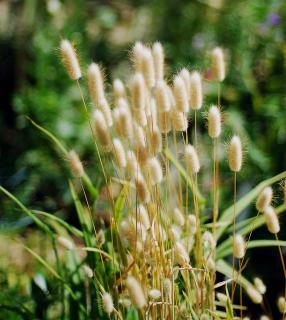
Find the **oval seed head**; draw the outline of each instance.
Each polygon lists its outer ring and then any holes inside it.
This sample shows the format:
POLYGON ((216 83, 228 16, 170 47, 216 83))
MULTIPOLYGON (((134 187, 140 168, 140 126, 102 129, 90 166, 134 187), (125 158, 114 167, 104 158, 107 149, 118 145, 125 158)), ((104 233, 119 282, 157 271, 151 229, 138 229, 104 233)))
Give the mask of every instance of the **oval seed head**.
POLYGON ((282 296, 278 298, 277 303, 278 308, 280 313, 283 314, 285 314, 286 312, 286 302, 285 297, 282 296))
POLYGON ((175 258, 175 259, 178 264, 182 266, 189 263, 190 259, 185 247, 184 246, 182 243, 178 242, 177 241, 174 248, 175 258))
POLYGON ((273 207, 272 206, 268 206, 264 211, 264 215, 266 224, 269 232, 275 234, 279 233, 280 229, 279 221, 275 211, 273 207))
POLYGON ((188 120, 186 114, 183 112, 177 112, 176 110, 172 110, 171 114, 172 116, 172 121, 173 127, 175 131, 179 131, 182 132, 187 130, 188 128, 188 120))
POLYGON ((245 242, 243 238, 240 234, 236 234, 233 241, 234 241, 233 246, 233 253, 236 258, 240 259, 244 257, 245 253, 245 242))
POLYGON ((72 172, 75 177, 82 177, 84 175, 84 171, 83 166, 81 162, 77 153, 73 150, 72 149, 69 153, 69 158, 71 169, 72 172))
POLYGON ((57 240, 60 245, 67 250, 72 250, 74 247, 73 243, 68 239, 62 236, 58 236, 60 237, 57 237, 57 240))
POLYGON ((150 229, 150 222, 148 213, 144 205, 140 204, 139 205, 137 209, 139 211, 137 212, 138 216, 138 220, 143 224, 146 230, 150 229))
POLYGON ((205 231, 203 234, 202 239, 204 248, 214 250, 216 246, 216 241, 212 233, 208 231, 205 231))
POLYGON ((133 129, 131 112, 130 111, 127 103, 125 99, 124 98, 120 98, 118 102, 118 107, 116 107, 113 111, 113 117, 116 129, 118 135, 122 137, 131 139, 133 136, 133 129))
POLYGON ((163 113, 158 113, 158 126, 161 132, 162 133, 166 134, 171 131, 171 121, 170 117, 169 112, 161 112, 163 113))
POLYGON ((87 78, 88 76, 88 86, 90 95, 93 102, 96 106, 98 104, 100 100, 105 99, 103 75, 101 69, 99 65, 95 63, 91 63, 88 69, 87 78))
POLYGON ((163 284, 164 294, 167 299, 170 300, 172 295, 172 283, 170 279, 169 278, 165 278, 163 281, 163 284))
POLYGON ((225 63, 224 54, 222 49, 218 47, 217 47, 213 49, 211 54, 212 66, 212 73, 215 80, 222 81, 225 79, 225 63))
POLYGON ((267 207, 271 205, 271 203, 273 195, 273 191, 271 187, 267 187, 262 190, 262 191, 259 195, 256 202, 256 207, 259 212, 263 212, 267 207))
POLYGON ((152 185, 159 184, 160 184, 163 178, 163 174, 161 165, 157 158, 155 157, 151 157, 153 158, 148 159, 147 164, 148 171, 149 173, 149 177, 152 185))
POLYGON ((187 92, 185 83, 183 79, 180 75, 176 75, 178 76, 175 76, 173 84, 173 90, 175 102, 175 109, 178 111, 183 112, 187 112, 189 111, 188 94, 187 92))
POLYGON ((221 133, 221 114, 219 108, 215 106, 211 106, 208 113, 208 133, 211 138, 218 138, 221 133))
POLYGON ((241 141, 239 137, 239 136, 236 135, 232 137, 232 138, 229 145, 228 155, 229 165, 230 169, 234 172, 238 172, 241 170, 242 162, 242 150, 241 141))
POLYGON ((144 307, 146 304, 146 299, 144 293, 140 284, 133 276, 128 276, 126 281, 126 285, 130 296, 130 298, 133 304, 140 309, 144 307))
POLYGON ((161 152, 162 150, 162 136, 160 131, 158 127, 156 126, 154 126, 150 133, 150 143, 151 149, 154 155, 155 155, 161 152))
POLYGON ((120 140, 116 138, 114 139, 113 140, 114 154, 115 160, 119 168, 125 168, 127 163, 126 158, 125 151, 123 146, 120 140))
POLYGON ((246 289, 247 294, 253 303, 258 304, 260 304, 261 303, 263 299, 261 294, 254 288, 250 286, 246 289))
POLYGON ((174 221, 177 225, 182 226, 185 224, 185 219, 183 214, 179 208, 175 208, 173 213, 173 217, 174 221))
POLYGON ((158 112, 160 113, 167 112, 170 110, 171 106, 170 100, 168 92, 168 87, 164 80, 160 80, 162 81, 158 81, 155 88, 155 93, 156 101, 158 108, 158 112))
POLYGON ((142 72, 142 64, 143 56, 145 48, 143 44, 140 42, 136 42, 134 46, 132 51, 132 55, 131 59, 133 63, 133 66, 136 72, 142 72))
POLYGON ((152 54, 152 52, 149 48, 145 48, 143 52, 142 61, 142 71, 144 78, 146 84, 148 88, 152 88, 155 84, 155 77, 154 62, 152 54))
POLYGON ((84 274, 89 278, 92 278, 93 276, 93 272, 92 270, 88 265, 84 264, 83 267, 84 274))
POLYGON ((95 110, 93 114, 93 118, 94 122, 95 133, 100 143, 105 150, 109 150, 111 145, 111 139, 107 124, 104 116, 101 110, 95 110))
POLYGON ((200 165, 197 153, 195 149, 192 145, 187 145, 185 148, 185 156, 186 166, 188 170, 191 174, 195 174, 199 172, 200 168, 200 165))
POLYGON ((136 120, 138 123, 139 124, 143 127, 145 127, 147 124, 147 120, 146 111, 143 109, 139 109, 135 111, 134 112, 134 116, 136 120))
POLYGON ((254 284, 256 288, 259 292, 259 293, 264 294, 266 293, 266 287, 262 280, 260 278, 256 277, 255 279, 254 277, 254 284))
POLYGON ((144 110, 145 108, 145 86, 144 79, 141 73, 136 73, 133 77, 130 86, 131 94, 132 106, 134 110, 138 110, 139 109, 144 110))
POLYGON ((76 53, 75 49, 71 43, 67 40, 66 39, 61 41, 60 45, 60 49, 62 58, 62 60, 67 70, 68 74, 72 80, 77 80, 82 77, 81 76, 81 71, 78 59, 76 53))
POLYGON ((268 316, 264 315, 263 314, 260 318, 260 320, 270 320, 270 318, 268 316))
POLYGON ((98 109, 102 111, 103 114, 106 121, 106 123, 110 128, 113 124, 113 122, 111 110, 109 105, 106 99, 104 98, 98 101, 98 109))
POLYGON ((127 151, 127 157, 126 155, 127 161, 127 170, 130 176, 133 177, 137 176, 137 175, 141 174, 141 172, 140 167, 134 152, 130 150, 127 151))
POLYGON ((112 313, 114 309, 113 302, 112 298, 110 294, 106 292, 104 292, 102 296, 102 301, 103 309, 107 314, 111 314, 112 313))
POLYGON ((153 289, 149 290, 148 294, 151 299, 153 300, 157 300, 161 297, 161 293, 160 290, 156 289, 153 289))
POLYGON ((188 231, 190 236, 194 235, 196 232, 197 224, 196 220, 196 216, 192 214, 191 214, 187 216, 187 229, 188 231))
POLYGON ((190 82, 191 75, 188 69, 184 68, 179 72, 179 76, 183 79, 185 86, 188 97, 188 99, 190 98, 190 94, 191 80, 190 82))
POLYGON ((192 109, 194 110, 198 110, 202 107, 203 101, 203 95, 202 86, 201 75, 197 72, 196 71, 191 74, 190 83, 190 104, 192 109))
POLYGON ((140 201, 144 203, 148 203, 150 200, 150 195, 147 184, 142 174, 137 174, 137 176, 135 176, 135 184, 137 193, 139 200, 140 201))
POLYGON ((123 82, 119 79, 115 79, 113 82, 113 95, 115 104, 117 104, 117 103, 120 98, 124 98, 126 97, 126 93, 125 88, 123 82))
POLYGON ((164 52, 163 47, 160 42, 155 42, 152 47, 152 51, 154 64, 155 73, 155 77, 157 81, 159 80, 163 80, 164 76, 164 52))

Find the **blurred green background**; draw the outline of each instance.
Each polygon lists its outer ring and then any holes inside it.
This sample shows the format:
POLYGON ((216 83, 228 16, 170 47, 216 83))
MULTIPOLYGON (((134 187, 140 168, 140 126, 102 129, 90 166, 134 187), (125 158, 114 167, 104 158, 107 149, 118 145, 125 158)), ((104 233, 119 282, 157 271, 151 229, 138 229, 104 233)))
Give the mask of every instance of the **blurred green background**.
MULTIPOLYGON (((82 112, 80 97, 75 83, 71 82, 61 64, 58 49, 61 38, 68 38, 74 42, 80 55, 81 63, 84 68, 93 60, 101 63, 107 71, 107 80, 119 77, 125 79, 129 68, 127 57, 132 44, 138 39, 148 43, 157 40, 161 41, 165 48, 169 74, 184 66, 207 70, 209 65, 208 52, 218 44, 226 49, 228 74, 222 88, 222 104, 227 113, 226 126, 242 135, 247 143, 247 165, 242 174, 241 193, 262 180, 284 170, 286 162, 286 71, 286 2, 282 0, 216 0, 184 1, 180 0, 132 1, 53 0, 41 1, 34 0, 10 1, 0 0, 0 62, 1 100, 0 123, 1 136, 0 155, 0 183, 12 192, 29 207, 58 212, 72 221, 74 217, 69 217, 71 202, 67 181, 68 174, 56 151, 28 120, 27 115, 58 136, 68 148, 75 148, 84 160, 91 177, 96 178, 93 160, 93 148, 88 127, 82 112)), ((30 230, 23 228, 31 223, 1 194, 0 217, 0 231, 21 229, 26 239, 33 237, 30 230)), ((20 288, 19 300, 24 286, 17 282, 12 286, 3 268, 0 275, 0 286, 10 287, 12 296, 20 288)), ((5 266, 14 263, 11 270, 31 270, 26 265, 20 266, 2 250, 0 258, 5 266)), ((253 257, 262 264, 261 254, 279 264, 278 255, 264 250, 253 257)), ((209 90, 205 105, 216 101, 216 90, 209 90)), ((276 297, 280 289, 274 285, 271 291, 276 297)), ((273 267, 278 276, 281 271, 279 265, 273 267)), ((227 128, 226 137, 232 132, 227 128)), ((265 270, 266 283, 268 274, 265 270)))

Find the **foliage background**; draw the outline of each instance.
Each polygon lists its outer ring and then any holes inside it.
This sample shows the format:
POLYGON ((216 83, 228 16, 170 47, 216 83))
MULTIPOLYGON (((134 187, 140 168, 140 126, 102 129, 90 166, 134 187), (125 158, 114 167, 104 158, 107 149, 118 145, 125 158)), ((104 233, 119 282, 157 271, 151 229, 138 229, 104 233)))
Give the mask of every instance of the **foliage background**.
MULTIPOLYGON (((228 59, 228 75, 224 83, 222 93, 222 104, 227 111, 226 126, 241 134, 247 142, 247 165, 243 171, 239 192, 244 193, 261 180, 284 170, 286 161, 286 98, 285 94, 286 42, 286 3, 282 0, 210 0, 105 1, 80 0, 66 1, 51 0, 47 1, 28 0, 18 1, 1 0, 0 5, 0 63, 1 97, 0 128, 1 132, 0 159, 0 183, 22 200, 27 206, 53 212, 57 211, 72 222, 76 223, 72 213, 70 196, 66 179, 68 175, 56 152, 28 121, 27 115, 54 133, 70 148, 75 148, 85 161, 85 165, 93 179, 97 179, 96 165, 93 161, 93 153, 89 130, 81 110, 80 98, 75 85, 68 78, 60 62, 57 46, 61 38, 67 37, 76 43, 83 68, 93 60, 98 61, 108 70, 107 79, 111 80, 117 77, 126 78, 129 67, 126 56, 134 41, 141 40, 146 42, 161 41, 166 49, 167 62, 171 67, 172 72, 183 66, 202 69, 208 66, 207 52, 217 44, 226 48, 228 59)), ((1 283, 13 297, 16 291, 18 299, 26 299, 26 293, 31 289, 28 278, 34 274, 35 266, 17 261, 6 252, 7 245, 0 249, 1 283), (27 271, 27 277, 19 276, 23 270, 27 271)), ((34 241, 36 246, 46 241, 41 233, 37 238, 30 221, 5 198, 1 196, 0 219, 1 237, 9 232, 22 241, 34 241)), ((259 266, 269 290, 269 296, 273 295, 272 305, 281 288, 274 280, 281 277, 278 254, 264 249, 253 254, 249 263, 250 270, 259 266), (273 274, 263 270, 264 259, 273 259, 273 274)), ((207 87, 208 92, 207 105, 214 101, 217 91, 207 87)), ((260 230, 257 235, 265 234, 265 230, 260 230)), ((225 189, 224 198, 229 193, 225 189)), ((281 236, 285 240, 285 232, 281 236)))

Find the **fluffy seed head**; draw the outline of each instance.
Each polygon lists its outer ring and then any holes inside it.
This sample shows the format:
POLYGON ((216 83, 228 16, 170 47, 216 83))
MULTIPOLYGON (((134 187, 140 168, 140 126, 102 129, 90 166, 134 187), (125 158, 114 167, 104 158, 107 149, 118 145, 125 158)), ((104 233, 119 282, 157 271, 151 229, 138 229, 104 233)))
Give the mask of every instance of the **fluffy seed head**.
POLYGON ((184 68, 179 72, 179 76, 183 79, 185 86, 188 97, 189 100, 190 94, 191 80, 190 82, 191 75, 189 71, 187 70, 189 69, 184 68))
POLYGON ((272 188, 271 187, 267 187, 262 190, 262 191, 259 195, 256 202, 256 207, 259 212, 263 212, 268 206, 270 206, 272 200, 273 192, 272 188))
POLYGON ((234 256, 239 259, 243 258, 245 254, 245 242, 243 238, 240 234, 236 234, 233 241, 234 241, 234 245, 233 252, 234 256))
POLYGON ((278 308, 280 313, 282 314, 286 313, 286 302, 285 297, 282 296, 278 298, 277 303, 278 308))
POLYGON ((185 219, 183 214, 179 208, 175 208, 173 213, 173 217, 174 221, 177 225, 182 226, 185 224, 185 219))
POLYGON ((261 294, 254 288, 250 286, 246 289, 247 294, 253 303, 258 304, 259 304, 262 302, 262 298, 263 299, 261 294))
POLYGON ((132 104, 133 109, 136 110, 140 109, 143 110, 145 109, 145 86, 144 79, 141 73, 136 73, 133 78, 130 85, 131 94, 132 104))
POLYGON ((113 93, 115 104, 117 103, 120 98, 125 98, 126 96, 125 88, 123 82, 119 79, 115 79, 113 83, 113 93))
POLYGON ((84 171, 83 166, 81 162, 77 153, 73 150, 72 149, 69 153, 69 158, 71 169, 72 172, 75 177, 82 177, 84 175, 84 171))
POLYGON ((168 87, 166 83, 162 80, 161 80, 157 82, 155 89, 155 93, 156 101, 158 108, 158 112, 160 113, 167 112, 170 110, 171 106, 169 97, 168 92, 168 87))
POLYGON ((268 206, 264 211, 264 215, 266 224, 269 232, 275 234, 279 233, 280 229, 279 221, 275 211, 273 207, 272 206, 268 206))
POLYGON ((132 53, 132 57, 131 59, 133 63, 133 66, 136 72, 142 72, 142 64, 143 56, 145 48, 143 44, 140 42, 136 42, 133 48, 132 53))
POLYGON ((113 117, 116 129, 118 135, 125 138, 129 138, 129 139, 133 137, 133 133, 132 118, 128 105, 125 99, 121 97, 118 101, 118 107, 116 107, 113 111, 113 117))
POLYGON ((110 148, 111 143, 111 139, 107 124, 104 116, 101 110, 95 110, 93 114, 94 126, 95 132, 98 139, 103 148, 107 150, 110 148))
POLYGON ((218 292, 219 293, 216 293, 217 298, 220 302, 225 303, 226 303, 228 299, 227 295, 226 295, 222 293, 218 292))
POLYGON ((263 314, 260 318, 260 320, 270 320, 270 318, 268 316, 264 315, 263 314))
POLYGON ((164 76, 164 51, 162 46, 160 42, 155 42, 152 47, 152 51, 154 63, 155 73, 155 77, 157 81, 159 80, 163 80, 164 76))
POLYGON ((211 138, 218 138, 221 133, 221 114, 219 108, 216 106, 211 106, 208 113, 208 133, 211 138))
POLYGON ((163 280, 163 284, 164 294, 167 298, 167 299, 171 299, 172 289, 172 283, 170 279, 166 278, 163 280))
POLYGON ((190 235, 194 235, 196 232, 197 223, 196 220, 196 216, 192 214, 191 214, 187 216, 187 229, 190 235))
POLYGON ((101 69, 99 65, 95 63, 91 63, 89 67, 88 68, 88 74, 87 72, 88 82, 89 92, 92 100, 95 105, 96 105, 100 102, 98 101, 105 99, 103 75, 101 69))
POLYGON ((163 113, 158 113, 158 126, 161 132, 162 133, 167 134, 171 129, 171 121, 170 117, 169 112, 161 112, 163 113))
POLYGON ((60 237, 57 237, 57 240, 60 245, 64 248, 68 250, 72 250, 74 247, 73 243, 68 239, 62 236, 58 236, 60 237))
POLYGON ((197 153, 195 149, 192 145, 187 145, 185 148, 185 158, 186 164, 188 171, 192 174, 198 173, 200 169, 200 165, 197 153))
POLYGON ((160 290, 156 289, 153 289, 149 290, 148 294, 150 298, 154 300, 158 300, 161 296, 161 294, 160 290))
POLYGON ((102 296, 102 301, 103 309, 107 314, 111 314, 112 313, 114 309, 113 302, 112 298, 110 294, 106 292, 104 292, 102 296))
POLYGON ((190 102, 191 108, 195 110, 199 110, 202 106, 203 102, 203 94, 201 77, 199 73, 195 71, 191 74, 190 83, 190 102))
POLYGON ((174 77, 173 89, 175 101, 175 107, 177 111, 183 112, 187 112, 189 111, 188 94, 187 92, 185 83, 183 79, 180 75, 178 75, 174 77))
POLYGON ((140 174, 141 174, 141 172, 140 167, 135 154, 133 151, 129 150, 128 150, 126 155, 127 161, 127 169, 130 176, 134 177, 140 174))
POLYGON ((229 145, 228 155, 229 165, 230 169, 234 172, 238 172, 241 170, 242 162, 242 150, 241 141, 239 137, 239 136, 236 135, 232 137, 232 138, 229 145))
POLYGON ((71 43, 67 40, 66 39, 61 41, 60 45, 60 49, 62 58, 62 60, 67 70, 68 74, 72 80, 77 80, 82 77, 81 76, 81 71, 78 59, 76 53, 75 49, 71 43))
POLYGON ((144 307, 146 304, 146 299, 144 293, 140 284, 133 276, 128 276, 126 282, 126 286, 128 290, 130 297, 131 300, 134 305, 140 309, 144 307))
POLYGON ((148 213, 144 205, 140 204, 139 205, 137 208, 138 220, 143 224, 146 229, 146 230, 150 229, 150 222, 148 213))
POLYGON ((149 173, 149 177, 152 185, 158 184, 162 182, 163 176, 162 168, 160 163, 156 157, 151 157, 153 158, 148 159, 147 164, 148 171, 149 173))
POLYGON ((150 195, 147 184, 144 178, 141 174, 137 174, 139 175, 135 176, 135 184, 137 193, 139 200, 140 201, 144 203, 148 203, 150 199, 150 195))
POLYGON ((254 284, 256 288, 256 289, 260 292, 258 293, 265 294, 266 290, 266 287, 262 280, 260 278, 256 277, 255 279, 254 277, 254 284))
POLYGON ((214 250, 216 246, 216 241, 212 233, 208 231, 205 231, 202 237, 203 244, 204 248, 214 250))
POLYGON ((172 121, 173 127, 175 131, 182 131, 182 132, 187 130, 188 128, 188 120, 186 114, 183 112, 177 112, 176 110, 172 110, 171 115, 172 117, 172 121))
POLYGON ((145 127, 147 124, 146 110, 142 109, 137 109, 139 110, 134 111, 134 116, 136 120, 138 123, 139 124, 143 127, 145 127))
POLYGON ((111 110, 109 105, 106 99, 104 98, 98 101, 98 109, 102 111, 103 114, 107 125, 110 127, 113 125, 113 122, 111 110))
POLYGON ((147 48, 145 48, 143 52, 142 61, 142 71, 145 81, 146 84, 148 88, 152 88, 155 84, 155 77, 154 62, 151 49, 147 48))
POLYGON ((222 49, 218 47, 217 47, 213 49, 211 54, 212 64, 212 73, 215 80, 222 81, 225 79, 225 63, 224 54, 222 49))
POLYGON ((156 155, 157 154, 161 152, 162 148, 162 136, 160 131, 158 127, 156 126, 154 126, 153 129, 150 134, 150 143, 152 152, 156 155))
POLYGON ((177 263, 182 266, 189 263, 190 259, 185 247, 184 246, 182 243, 178 242, 177 241, 174 248, 175 258, 177 263))
POLYGON ((85 274, 88 278, 92 278, 93 276, 93 272, 92 270, 88 265, 84 264, 83 266, 83 270, 85 274))
POLYGON ((127 163, 126 158, 125 151, 123 146, 120 140, 116 138, 113 139, 114 154, 115 160, 119 168, 125 168, 127 163))

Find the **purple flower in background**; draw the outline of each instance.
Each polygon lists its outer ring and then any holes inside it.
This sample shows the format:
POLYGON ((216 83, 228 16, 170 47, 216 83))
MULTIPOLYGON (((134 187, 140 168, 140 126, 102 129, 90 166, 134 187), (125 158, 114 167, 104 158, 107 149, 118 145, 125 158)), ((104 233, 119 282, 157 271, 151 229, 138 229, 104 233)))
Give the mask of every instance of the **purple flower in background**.
POLYGON ((279 24, 280 24, 281 20, 281 16, 279 14, 275 13, 272 13, 268 15, 267 20, 268 24, 273 25, 271 26, 275 26, 279 24))

